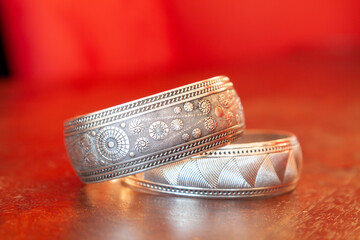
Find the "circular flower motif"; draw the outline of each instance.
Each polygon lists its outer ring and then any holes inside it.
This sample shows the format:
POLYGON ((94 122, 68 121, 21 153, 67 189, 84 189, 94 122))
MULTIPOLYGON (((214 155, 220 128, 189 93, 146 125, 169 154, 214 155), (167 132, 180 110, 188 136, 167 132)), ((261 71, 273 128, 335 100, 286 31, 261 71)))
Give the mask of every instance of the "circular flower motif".
POLYGON ((227 95, 228 94, 222 93, 218 95, 218 100, 221 105, 225 108, 229 108, 230 104, 230 102, 227 95))
POLYGON ((209 117, 205 119, 204 126, 206 130, 211 131, 215 130, 216 126, 217 128, 217 123, 215 119, 211 117, 209 117))
POLYGON ((238 124, 242 122, 242 115, 238 114, 236 114, 236 117, 235 117, 238 124))
POLYGON ((178 106, 174 108, 174 113, 176 114, 180 114, 182 110, 181 107, 178 106))
POLYGON ((232 112, 228 112, 226 118, 225 119, 228 123, 230 126, 233 122, 233 113, 232 112))
POLYGON ((140 134, 144 129, 144 125, 140 119, 134 119, 130 122, 129 127, 129 129, 132 134, 140 134))
POLYGON ((192 131, 192 135, 194 138, 198 138, 201 137, 202 133, 201 129, 197 128, 196 128, 192 131))
POLYGON ((156 140, 161 140, 165 138, 168 134, 169 132, 169 128, 165 122, 161 121, 157 121, 153 123, 152 123, 149 128, 149 133, 152 138, 156 140))
POLYGON ((187 133, 185 133, 182 135, 182 139, 185 141, 189 141, 190 137, 191 136, 187 133))
POLYGON ((149 150, 150 148, 150 141, 146 138, 144 137, 140 137, 142 138, 138 138, 135 142, 135 149, 139 152, 145 152, 149 150))
POLYGON ((106 127, 100 130, 97 135, 96 140, 97 149, 101 156, 108 160, 119 160, 126 156, 129 150, 129 139, 125 132, 121 129, 120 128, 111 126, 112 127, 106 127))
POLYGON ((184 125, 182 120, 180 119, 174 119, 173 121, 172 119, 171 125, 171 129, 175 131, 180 131, 183 127, 184 125))
POLYGON ((194 105, 190 102, 186 102, 184 105, 184 110, 188 112, 192 112, 194 108, 194 105))
POLYGON ((211 109, 211 104, 209 100, 201 100, 199 103, 199 108, 202 113, 206 114, 210 113, 211 109))
POLYGON ((215 115, 220 118, 221 117, 223 116, 223 111, 221 107, 217 106, 215 109, 215 115))
POLYGON ((235 117, 236 122, 239 123, 240 121, 240 115, 238 114, 236 114, 235 117))
POLYGON ((235 95, 234 91, 228 90, 227 89, 227 94, 226 94, 230 104, 234 102, 233 101, 235 100, 235 95))

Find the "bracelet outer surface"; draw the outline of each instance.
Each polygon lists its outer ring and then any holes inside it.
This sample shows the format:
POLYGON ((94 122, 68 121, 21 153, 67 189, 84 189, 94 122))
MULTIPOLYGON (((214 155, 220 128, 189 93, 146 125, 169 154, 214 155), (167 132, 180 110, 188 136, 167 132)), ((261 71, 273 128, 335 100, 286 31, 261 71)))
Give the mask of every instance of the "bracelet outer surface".
POLYGON ((259 130, 246 130, 244 134, 236 140, 230 144, 204 153, 200 155, 126 178, 125 183, 139 190, 148 192, 170 194, 193 197, 212 198, 241 198, 274 196, 289 192, 294 190, 300 177, 302 165, 302 154, 300 145, 295 135, 286 132, 259 130))
POLYGON ((77 117, 65 122, 65 144, 69 158, 77 174, 84 183, 96 183, 131 175, 184 159, 224 145, 233 141, 244 131, 245 123, 243 110, 240 99, 228 77, 221 76, 198 82, 100 111, 77 117))

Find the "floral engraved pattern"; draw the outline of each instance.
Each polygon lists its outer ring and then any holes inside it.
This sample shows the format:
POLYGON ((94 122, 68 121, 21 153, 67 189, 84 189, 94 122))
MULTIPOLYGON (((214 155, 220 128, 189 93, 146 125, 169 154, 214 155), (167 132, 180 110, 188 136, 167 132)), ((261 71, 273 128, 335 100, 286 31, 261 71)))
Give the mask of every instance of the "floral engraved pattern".
POLYGON ((106 127, 100 130, 97 135, 96 137, 96 141, 97 149, 101 156, 108 160, 120 160, 125 157, 129 150, 129 139, 125 132, 121 129, 120 128, 111 126, 112 127, 106 127))
POLYGON ((150 148, 150 142, 148 138, 142 137, 140 138, 138 138, 135 142, 135 149, 139 152, 145 152, 149 150, 150 148))
POLYGON ((192 112, 194 109, 194 105, 190 102, 186 102, 184 105, 184 110, 188 112, 192 112))
POLYGON ((201 100, 199 103, 199 108, 202 113, 206 114, 210 113, 211 109, 211 104, 209 100, 201 100))
POLYGON ((235 117, 238 124, 242 123, 243 119, 243 116, 240 114, 236 114, 236 117, 235 117))
POLYGON ((204 126, 207 131, 212 131, 216 129, 217 125, 217 123, 215 119, 211 117, 209 117, 205 119, 204 126))
POLYGON ((223 93, 222 93, 218 95, 218 100, 221 105, 225 108, 229 108, 230 106, 230 102, 228 97, 227 94, 223 93))
POLYGON ((178 106, 173 109, 175 110, 173 110, 175 114, 180 114, 182 111, 181 107, 178 106))
POLYGON ((201 129, 199 128, 195 128, 192 132, 192 136, 195 138, 197 138, 201 137, 202 133, 201 129))
POLYGON ((189 141, 190 139, 190 135, 188 133, 184 133, 182 136, 182 139, 185 141, 189 141))
POLYGON ((169 128, 165 122, 161 121, 157 121, 153 123, 152 123, 149 128, 149 133, 151 137, 155 140, 160 140, 165 139, 169 132, 169 128))
POLYGON ((233 103, 235 99, 235 95, 234 91, 227 90, 227 93, 226 93, 229 103, 229 104, 233 104, 233 103))
POLYGON ((171 123, 171 129, 175 131, 179 131, 183 128, 184 124, 182 120, 180 119, 174 119, 171 123))
POLYGON ((233 121, 233 113, 232 112, 228 112, 226 118, 225 119, 229 125, 232 125, 233 121))
POLYGON ((139 119, 134 119, 130 122, 129 127, 129 131, 133 134, 138 134, 142 133, 143 129, 144 131, 144 126, 143 122, 139 119))

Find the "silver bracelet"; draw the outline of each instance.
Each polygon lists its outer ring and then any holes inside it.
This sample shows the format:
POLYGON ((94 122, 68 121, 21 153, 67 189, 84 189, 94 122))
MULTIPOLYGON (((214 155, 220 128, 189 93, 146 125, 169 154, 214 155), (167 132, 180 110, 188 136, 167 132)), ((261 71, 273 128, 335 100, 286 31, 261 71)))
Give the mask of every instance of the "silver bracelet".
POLYGON ((293 190, 296 186, 302 166, 302 155, 300 146, 296 136, 290 133, 253 130, 246 130, 244 134, 231 144, 204 153, 198 156, 192 157, 188 159, 132 176, 125 178, 125 183, 139 190, 146 191, 195 197, 218 198, 243 198, 279 195, 293 190))
POLYGON ((84 183, 91 183, 100 182, 134 174, 181 160, 224 145, 236 139, 244 130, 244 116, 241 102, 230 80, 224 76, 219 76, 154 95, 134 101, 78 117, 65 122, 65 143, 68 155, 77 174, 84 183))

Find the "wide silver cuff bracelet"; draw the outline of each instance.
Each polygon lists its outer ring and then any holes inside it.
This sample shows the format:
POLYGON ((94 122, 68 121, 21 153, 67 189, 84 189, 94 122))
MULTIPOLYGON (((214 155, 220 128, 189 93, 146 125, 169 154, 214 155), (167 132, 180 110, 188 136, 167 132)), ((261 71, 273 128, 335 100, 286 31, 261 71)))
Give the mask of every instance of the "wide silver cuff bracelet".
POLYGON ((182 161, 174 163, 126 178, 125 183, 132 186, 138 190, 187 196, 195 197, 218 198, 241 198, 267 196, 277 195, 291 191, 295 188, 300 174, 302 163, 302 155, 300 146, 296 136, 290 133, 255 130, 246 130, 242 136, 230 144, 204 153, 199 156, 192 157, 182 161))
POLYGON ((227 77, 219 76, 164 92, 127 103, 78 117, 65 122, 65 143, 68 155, 77 174, 84 183, 100 182, 138 173, 184 159, 224 145, 234 140, 244 129, 244 117, 242 105, 233 85, 227 77))

